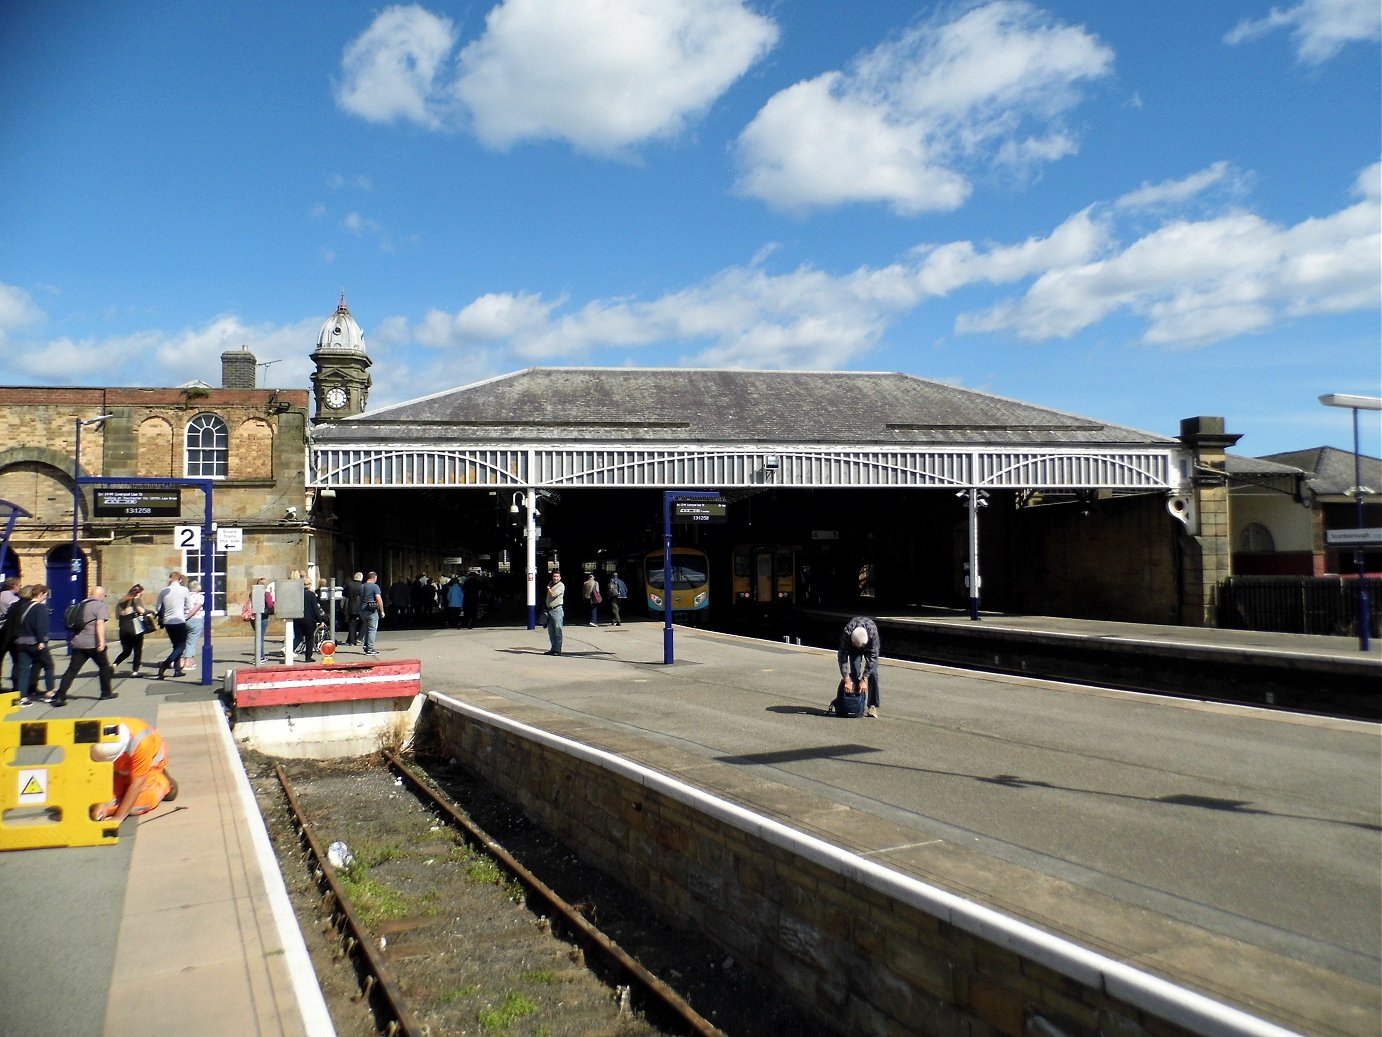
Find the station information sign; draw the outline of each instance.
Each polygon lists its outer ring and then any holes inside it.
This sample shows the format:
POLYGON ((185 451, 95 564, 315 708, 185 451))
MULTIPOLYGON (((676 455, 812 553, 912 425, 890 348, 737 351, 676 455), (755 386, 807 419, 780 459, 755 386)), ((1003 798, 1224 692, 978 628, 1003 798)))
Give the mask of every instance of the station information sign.
POLYGON ((1344 529, 1330 530, 1326 532, 1326 543, 1332 546, 1361 545, 1375 545, 1382 544, 1382 528, 1358 528, 1354 529, 1344 529))
POLYGON ((703 523, 722 524, 727 522, 727 504, 723 501, 695 500, 697 501, 673 501, 672 506, 672 521, 680 523, 703 523))
POLYGON ((93 516, 103 518, 138 517, 175 518, 182 514, 181 488, 174 487, 165 489, 93 489, 93 516))

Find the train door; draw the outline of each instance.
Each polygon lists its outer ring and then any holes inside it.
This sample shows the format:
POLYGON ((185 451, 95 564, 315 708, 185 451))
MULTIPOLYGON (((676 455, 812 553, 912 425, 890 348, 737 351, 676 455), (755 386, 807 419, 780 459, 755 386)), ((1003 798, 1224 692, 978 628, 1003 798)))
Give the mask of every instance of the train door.
POLYGON ((753 557, 754 581, 752 600, 757 604, 766 604, 774 602, 776 595, 776 573, 774 552, 770 549, 755 549, 753 557))

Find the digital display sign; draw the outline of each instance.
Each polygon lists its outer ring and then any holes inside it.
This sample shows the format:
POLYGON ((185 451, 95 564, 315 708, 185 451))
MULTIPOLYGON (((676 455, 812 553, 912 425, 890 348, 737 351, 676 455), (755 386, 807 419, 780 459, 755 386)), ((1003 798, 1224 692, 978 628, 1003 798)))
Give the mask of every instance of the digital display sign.
POLYGON ((727 523, 727 504, 722 501, 680 501, 672 503, 672 521, 682 523, 727 523))
POLYGON ((93 516, 103 518, 142 517, 171 518, 181 517, 181 488, 160 488, 156 489, 94 489, 93 494, 93 516))

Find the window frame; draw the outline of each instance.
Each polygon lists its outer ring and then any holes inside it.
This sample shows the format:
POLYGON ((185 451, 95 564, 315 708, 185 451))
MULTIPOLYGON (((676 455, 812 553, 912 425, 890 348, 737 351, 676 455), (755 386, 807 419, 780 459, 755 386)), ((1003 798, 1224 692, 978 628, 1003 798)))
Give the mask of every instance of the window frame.
POLYGON ((185 427, 183 436, 184 448, 183 472, 186 478, 222 480, 229 478, 229 426, 223 418, 212 412, 201 412, 191 418, 185 427), (199 440, 208 433, 212 436, 212 445, 193 444, 194 434, 199 440), (213 470, 206 471, 208 466, 213 470))

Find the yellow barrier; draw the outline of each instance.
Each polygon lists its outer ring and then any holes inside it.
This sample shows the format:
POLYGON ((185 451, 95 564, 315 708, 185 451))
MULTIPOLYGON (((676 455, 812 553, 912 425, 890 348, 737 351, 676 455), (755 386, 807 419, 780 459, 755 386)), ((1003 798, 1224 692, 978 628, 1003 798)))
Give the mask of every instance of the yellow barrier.
POLYGON ((19 709, 17 693, 0 694, 0 761, 0 851, 47 847, 104 845, 118 843, 118 826, 109 821, 91 821, 88 810, 94 803, 107 802, 113 797, 113 764, 91 761, 89 748, 93 743, 116 740, 119 718, 92 718, 9 722, 7 718, 19 709))

